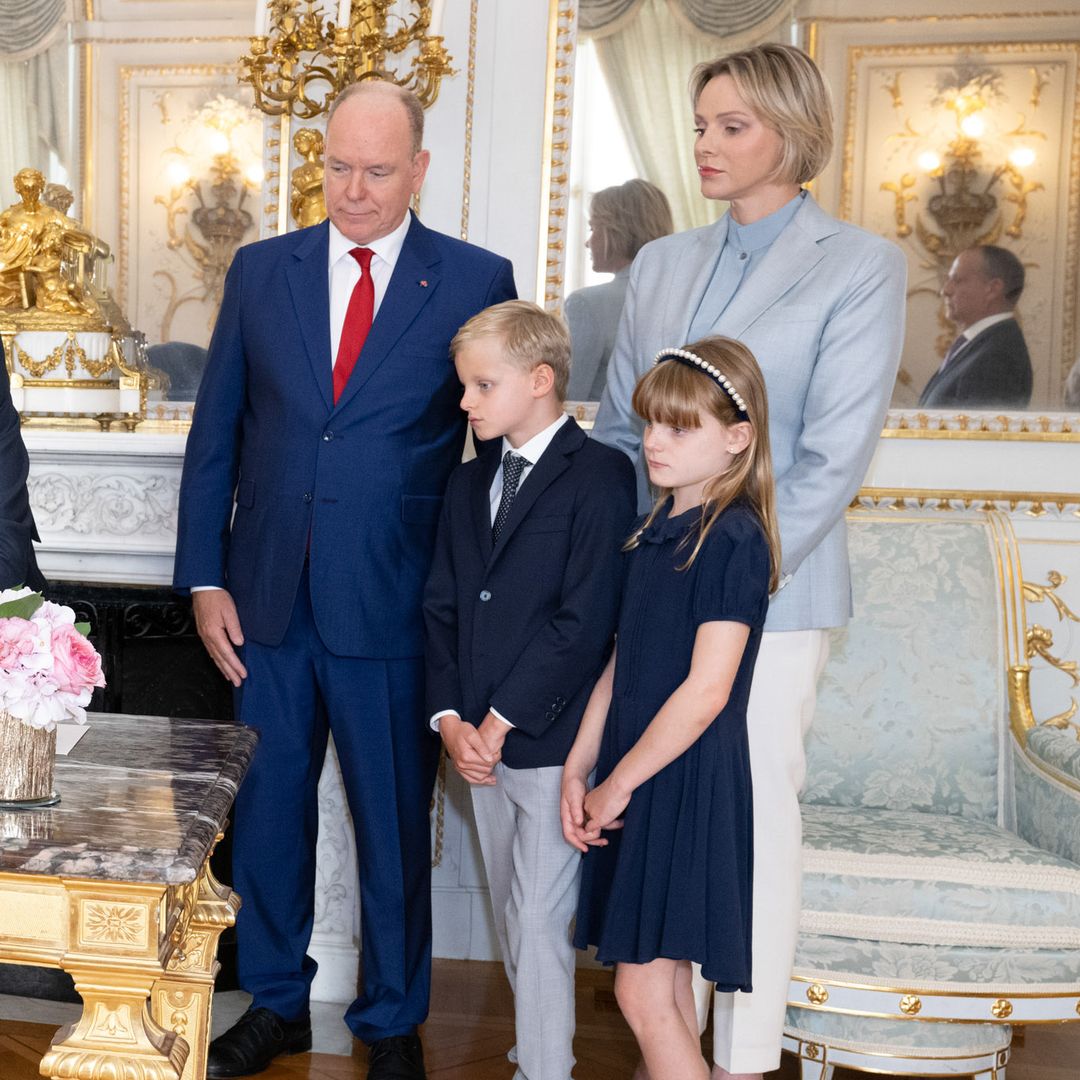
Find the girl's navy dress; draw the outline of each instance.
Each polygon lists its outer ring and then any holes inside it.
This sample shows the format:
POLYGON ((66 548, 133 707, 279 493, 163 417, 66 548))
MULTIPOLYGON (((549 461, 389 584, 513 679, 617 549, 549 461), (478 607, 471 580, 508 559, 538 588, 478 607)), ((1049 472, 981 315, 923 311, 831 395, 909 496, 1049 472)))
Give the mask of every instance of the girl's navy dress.
POLYGON ((592 848, 585 857, 575 936, 576 947, 596 946, 600 961, 644 963, 660 957, 701 963, 704 976, 724 991, 751 990, 752 797, 745 710, 768 602, 769 556, 767 541, 754 512, 736 502, 718 518, 691 567, 680 571, 696 541, 696 534, 679 546, 700 520, 700 507, 670 518, 663 509, 627 558, 612 699, 596 771, 597 785, 606 778, 688 674, 698 625, 713 621, 736 621, 750 625, 751 633, 726 706, 693 746, 635 791, 624 815, 624 829, 605 832, 609 846, 592 848))

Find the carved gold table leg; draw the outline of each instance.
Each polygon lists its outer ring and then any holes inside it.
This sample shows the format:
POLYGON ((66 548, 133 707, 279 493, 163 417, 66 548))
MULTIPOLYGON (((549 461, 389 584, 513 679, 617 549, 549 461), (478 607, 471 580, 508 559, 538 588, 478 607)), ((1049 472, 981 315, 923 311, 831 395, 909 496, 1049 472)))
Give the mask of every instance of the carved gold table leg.
POLYGON ((183 1039, 156 1023, 148 1011, 147 999, 154 978, 147 973, 124 972, 111 965, 108 970, 68 967, 83 1002, 83 1014, 77 1022, 58 1032, 58 1039, 42 1059, 40 1070, 44 1076, 66 1080, 179 1080, 187 1057, 187 1047, 183 1039))
POLYGON ((84 1005, 80 1019, 57 1033, 57 1040, 41 1061, 40 1073, 58 1080, 179 1080, 188 1053, 185 1041, 156 1022, 148 1010, 149 992, 162 971, 160 957, 164 886, 66 880, 62 881, 69 900, 70 940, 59 965, 71 974, 84 1005))
POLYGON ((211 1009, 214 978, 219 967, 216 957, 218 939, 225 928, 234 924, 240 901, 237 895, 214 879, 207 862, 194 886, 181 890, 180 915, 173 929, 175 945, 164 975, 155 981, 151 994, 151 1010, 158 1023, 182 1036, 191 1048, 181 1080, 204 1080, 211 1023, 211 1009))

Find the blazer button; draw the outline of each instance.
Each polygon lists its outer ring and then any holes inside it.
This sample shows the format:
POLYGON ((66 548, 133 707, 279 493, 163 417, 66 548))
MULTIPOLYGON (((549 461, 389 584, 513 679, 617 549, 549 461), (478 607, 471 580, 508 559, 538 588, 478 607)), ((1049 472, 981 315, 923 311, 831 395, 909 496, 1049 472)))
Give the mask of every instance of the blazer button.
POLYGON ((480 601, 485 602, 489 601, 492 596, 491 592, 485 589, 479 593, 479 597, 480 601))
POLYGON ((309 504, 313 501, 313 496, 311 492, 306 492, 303 496, 303 502, 309 504))
POLYGON ((554 714, 550 712, 548 712, 545 717, 548 722, 553 722, 556 718, 554 714))
POLYGON ((322 440, 328 442, 333 441, 334 437, 334 433, 330 431, 323 433, 322 440))

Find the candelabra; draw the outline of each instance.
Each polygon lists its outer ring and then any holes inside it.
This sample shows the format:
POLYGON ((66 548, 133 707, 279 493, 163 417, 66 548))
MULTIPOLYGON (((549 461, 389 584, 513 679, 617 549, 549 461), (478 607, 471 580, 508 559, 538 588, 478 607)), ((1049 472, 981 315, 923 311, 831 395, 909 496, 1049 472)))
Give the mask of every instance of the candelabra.
POLYGON ((269 116, 288 114, 309 120, 326 112, 334 98, 349 84, 366 79, 381 79, 412 90, 426 108, 437 99, 442 77, 455 74, 438 31, 443 0, 410 0, 417 10, 411 21, 390 12, 397 0, 340 0, 334 22, 324 15, 322 0, 268 0, 260 11, 258 32, 250 41, 250 52, 242 58, 240 79, 253 87, 256 107, 269 116), (417 49, 403 74, 388 68, 388 57, 404 53, 413 45, 417 49))
MULTIPOLYGON (((919 198, 917 174, 906 172, 896 181, 884 181, 880 189, 894 194, 896 234, 902 238, 912 235, 938 266, 945 268, 958 253, 974 245, 995 243, 1003 233, 1013 239, 1021 238, 1026 215, 1028 196, 1044 186, 1026 179, 1023 171, 1035 163, 1036 155, 1027 137, 1045 137, 1043 133, 1026 130, 1022 124, 1015 130, 1001 132, 997 139, 988 138, 993 121, 988 108, 1001 94, 999 72, 966 58, 942 77, 934 103, 953 114, 955 131, 943 151, 927 145, 916 156, 917 167, 936 187, 925 204, 936 228, 927 224, 920 213, 915 216, 914 229, 908 221, 908 205, 919 198), (1005 185, 1003 200, 1015 207, 1011 222, 1006 226, 995 190, 1005 185), (986 170, 982 160, 990 155, 999 156, 999 163, 986 170)), ((1037 105, 1041 84, 1037 75, 1031 103, 1037 105)), ((899 103, 899 74, 889 89, 899 103)), ((919 136, 908 119, 903 137, 919 136)))
POLYGON ((162 269, 155 272, 171 289, 160 332, 162 341, 171 341, 172 321, 180 306, 192 302, 209 305, 209 322, 212 326, 222 299, 225 275, 236 251, 253 225, 253 217, 245 207, 248 191, 262 185, 262 168, 250 144, 248 112, 238 103, 218 95, 191 119, 188 142, 192 148, 177 145, 170 149, 165 171, 170 187, 169 194, 156 196, 155 201, 166 209, 167 248, 180 252, 195 280, 195 285, 183 294, 173 274, 162 269), (189 213, 190 225, 180 220, 189 213))

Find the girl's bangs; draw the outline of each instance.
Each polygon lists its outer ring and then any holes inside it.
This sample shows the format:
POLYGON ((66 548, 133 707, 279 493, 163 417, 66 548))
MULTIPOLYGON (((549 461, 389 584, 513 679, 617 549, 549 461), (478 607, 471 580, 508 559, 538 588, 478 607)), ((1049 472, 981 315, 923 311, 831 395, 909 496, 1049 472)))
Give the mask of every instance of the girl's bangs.
POLYGON ((676 360, 666 360, 650 370, 635 388, 632 400, 632 408, 644 421, 689 429, 700 428, 702 414, 710 410, 712 391, 708 379, 698 372, 687 367, 676 360))

